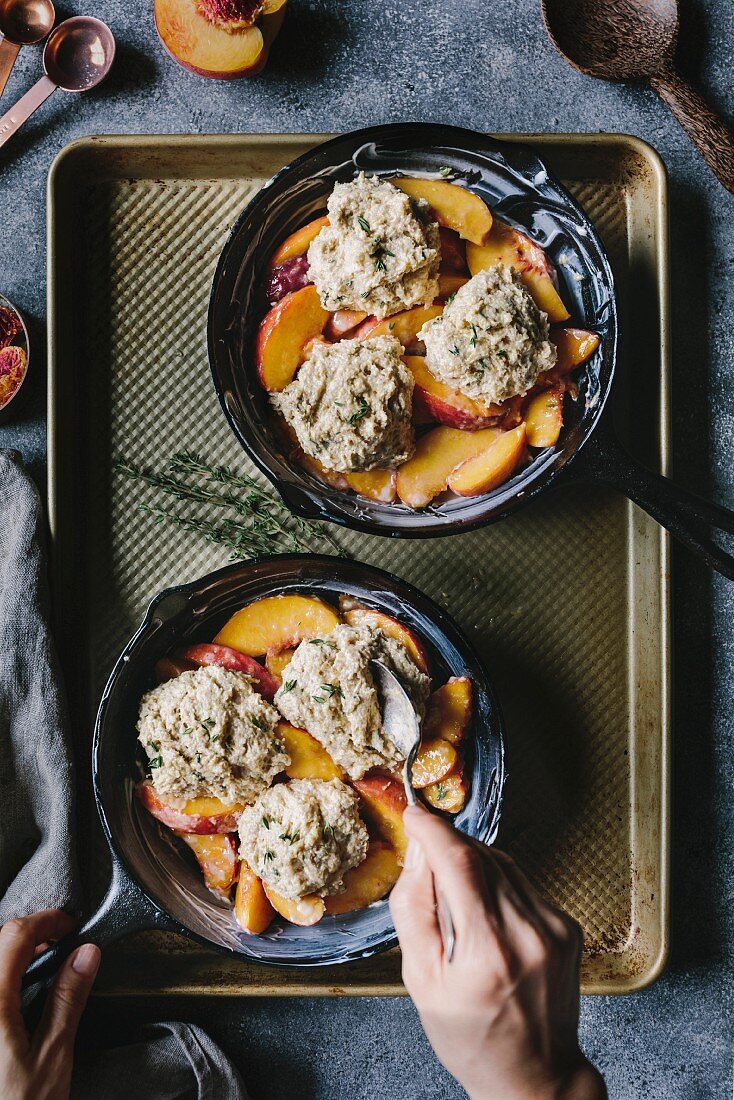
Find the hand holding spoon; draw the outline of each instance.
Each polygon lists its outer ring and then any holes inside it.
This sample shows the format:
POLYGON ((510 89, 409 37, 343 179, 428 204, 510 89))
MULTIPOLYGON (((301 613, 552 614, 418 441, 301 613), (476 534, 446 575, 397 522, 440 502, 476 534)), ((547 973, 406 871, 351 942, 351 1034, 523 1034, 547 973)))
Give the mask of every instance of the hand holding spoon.
POLYGON ((0 96, 3 92, 21 46, 38 44, 50 33, 55 20, 55 10, 51 0, 0 0, 0 96))
MULTIPOLYGON (((372 660, 370 664, 380 700, 383 730, 405 758, 403 781, 408 805, 416 805, 417 801, 412 782, 412 768, 420 745, 421 735, 420 723, 412 702, 396 676, 380 661, 372 660)), ((450 911, 445 896, 436 890, 436 910, 446 961, 451 962, 455 945, 455 933, 450 911)))
POLYGON ((678 0, 613 0, 541 0, 543 17, 549 37, 560 53, 572 66, 586 75, 612 81, 640 81, 649 83, 669 109, 725 188, 734 193, 734 136, 721 117, 710 108, 699 93, 676 71, 674 58, 679 28, 678 0))
POLYGON ((106 77, 111 67, 115 52, 115 39, 106 24, 92 17, 77 16, 60 23, 49 35, 43 51, 44 76, 0 119, 0 147, 4 144, 51 94, 58 88, 71 92, 80 92, 92 89, 106 77))

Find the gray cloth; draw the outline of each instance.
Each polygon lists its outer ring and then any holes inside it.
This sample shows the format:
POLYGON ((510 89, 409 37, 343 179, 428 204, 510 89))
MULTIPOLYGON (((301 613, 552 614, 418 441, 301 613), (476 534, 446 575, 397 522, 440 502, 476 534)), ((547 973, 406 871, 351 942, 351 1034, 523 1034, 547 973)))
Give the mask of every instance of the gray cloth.
MULTIPOLYGON (((0 798, 3 809, 0 819, 0 922, 50 907, 76 907, 79 899, 79 881, 75 857, 73 764, 69 726, 59 670, 49 631, 49 604, 44 551, 44 523, 38 494, 15 452, 0 450, 0 798)), ((153 1100, 246 1100, 246 1091, 236 1070, 223 1053, 201 1029, 177 1022, 146 1027, 140 1041, 97 1053, 89 1062, 76 1066, 72 1094, 78 1100, 110 1100, 149 1097, 153 1100)))
POLYGON ((48 622, 48 591, 43 550, 45 529, 38 493, 14 451, 0 451, 0 797, 4 809, 0 820, 0 922, 52 906, 77 906, 79 898, 73 829, 74 790, 68 718, 48 622))

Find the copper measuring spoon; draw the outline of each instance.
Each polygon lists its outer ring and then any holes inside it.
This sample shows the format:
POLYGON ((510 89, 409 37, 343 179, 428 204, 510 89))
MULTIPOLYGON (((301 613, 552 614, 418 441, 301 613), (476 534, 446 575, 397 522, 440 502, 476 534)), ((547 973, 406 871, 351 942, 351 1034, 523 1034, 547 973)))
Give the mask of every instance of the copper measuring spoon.
POLYGON ((3 92, 21 46, 38 44, 50 33, 55 21, 55 9, 51 0, 0 0, 0 96, 3 92))
POLYGON ((674 58, 679 28, 679 13, 677 0, 584 0, 541 0, 544 23, 549 37, 562 56, 575 68, 586 75, 606 80, 646 82, 656 91, 725 188, 734 192, 734 136, 722 118, 708 106, 700 94, 676 70, 674 58))
POLYGON ((58 88, 71 92, 87 91, 99 84, 109 73, 115 54, 115 39, 106 23, 91 17, 77 16, 60 23, 47 38, 43 53, 43 63, 45 74, 0 120, 0 147, 6 142, 47 98, 58 88))

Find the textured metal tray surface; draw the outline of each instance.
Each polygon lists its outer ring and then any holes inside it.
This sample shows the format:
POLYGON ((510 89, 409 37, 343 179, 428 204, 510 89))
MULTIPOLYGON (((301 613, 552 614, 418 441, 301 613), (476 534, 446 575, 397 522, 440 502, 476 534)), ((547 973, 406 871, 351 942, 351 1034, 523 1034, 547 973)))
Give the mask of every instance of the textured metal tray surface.
MULTIPOLYGON (((669 741, 669 599, 667 538, 648 517, 610 490, 569 488, 486 530, 444 540, 399 542, 339 531, 336 537, 353 556, 389 569, 431 594, 455 616, 483 655, 504 705, 508 730, 508 784, 499 842, 515 856, 537 885, 582 922, 586 939, 581 981, 585 992, 627 992, 655 979, 667 954, 667 868, 669 741)), ((137 506, 156 495, 115 475, 113 462, 122 456, 159 467, 177 450, 192 448, 215 460, 249 468, 219 410, 208 373, 205 330, 211 274, 230 226, 262 181, 320 139, 316 136, 225 136, 221 137, 100 137, 77 142, 59 155, 49 179, 49 490, 58 635, 72 702, 80 759, 86 762, 97 696, 115 659, 155 591, 225 564, 228 553, 175 528, 156 526, 137 506)), ((667 462, 667 261, 664 169, 647 145, 622 135, 527 136, 590 214, 605 241, 619 285, 624 340, 615 403, 620 429, 639 456, 664 470, 667 462)), ((141 932, 107 951, 101 989, 118 993, 388 994, 402 992, 398 952, 337 970, 304 973, 273 970, 233 961, 172 936, 141 932)), ((90 820, 83 860, 93 892, 99 893, 106 873, 105 854, 90 820)), ((79 795, 90 796, 85 766, 79 795)))

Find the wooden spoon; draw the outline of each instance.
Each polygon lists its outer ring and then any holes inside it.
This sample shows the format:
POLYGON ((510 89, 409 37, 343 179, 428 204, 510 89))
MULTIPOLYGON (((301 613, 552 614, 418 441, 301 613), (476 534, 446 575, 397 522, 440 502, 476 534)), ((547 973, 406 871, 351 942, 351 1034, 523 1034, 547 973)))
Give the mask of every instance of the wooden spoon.
POLYGON ((721 117, 708 106, 698 92, 677 72, 674 59, 679 27, 678 0, 541 0, 543 17, 549 37, 562 56, 576 69, 589 76, 612 81, 645 81, 658 93, 719 180, 730 192, 734 192, 734 136, 721 117))

